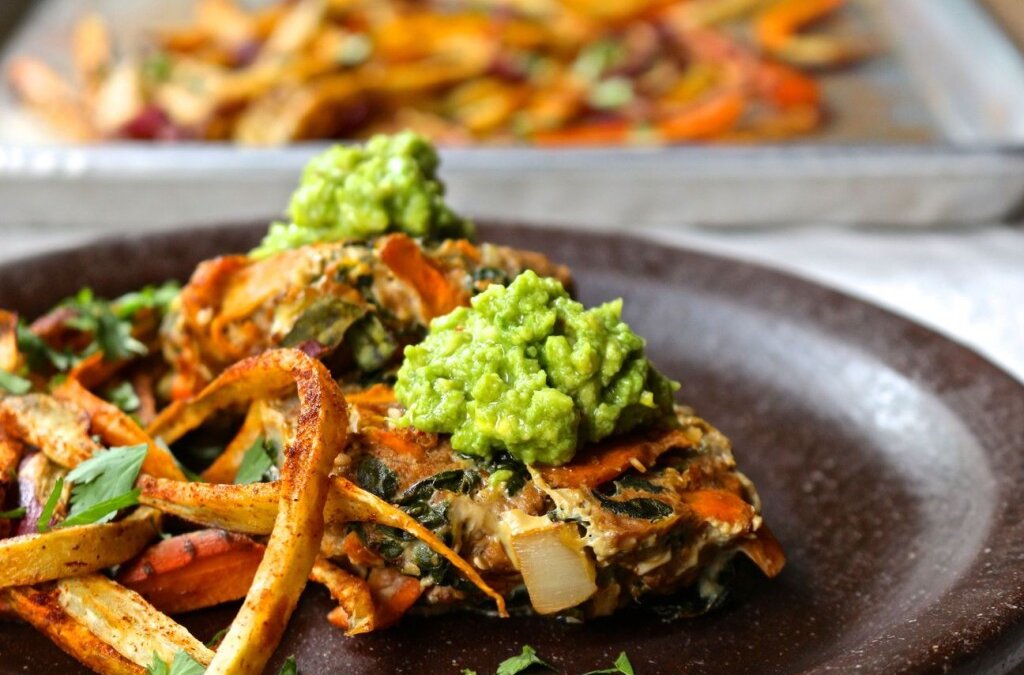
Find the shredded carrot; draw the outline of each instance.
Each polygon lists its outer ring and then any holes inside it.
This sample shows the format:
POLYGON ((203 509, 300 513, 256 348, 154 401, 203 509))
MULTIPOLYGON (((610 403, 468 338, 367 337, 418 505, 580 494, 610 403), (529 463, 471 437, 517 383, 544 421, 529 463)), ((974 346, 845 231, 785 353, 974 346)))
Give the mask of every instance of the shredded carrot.
POLYGON ((379 565, 383 563, 383 559, 364 545, 360 537, 354 532, 349 532, 342 541, 341 549, 353 564, 367 567, 371 567, 379 565))
POLYGON ((755 514, 754 508, 740 497, 728 491, 717 489, 704 489, 681 494, 684 501, 701 520, 713 520, 735 526, 748 527, 752 521, 755 514))
POLYGON ((394 234, 385 238, 380 250, 380 258, 400 280, 413 288, 421 299, 425 321, 448 313, 458 307, 468 303, 469 297, 465 290, 445 277, 442 271, 428 258, 414 241, 404 234, 394 234))
POLYGON ((423 591, 422 587, 418 579, 404 575, 391 568, 381 567, 375 567, 371 571, 367 580, 374 600, 375 615, 374 628, 384 628, 394 624, 416 603, 423 591))
POLYGON ((682 431, 675 429, 614 439, 582 449, 569 464, 556 467, 546 467, 539 470, 544 481, 553 488, 594 488, 617 477, 634 466, 634 460, 649 466, 661 455, 671 449, 692 447, 692 443, 682 431))
POLYGON ((374 405, 388 404, 395 401, 395 395, 393 390, 390 386, 383 384, 375 384, 365 390, 357 391, 346 391, 345 394, 346 399, 350 405, 365 405, 369 406, 374 405))
POLYGON ((417 460, 423 460, 425 456, 423 448, 412 439, 409 431, 402 429, 391 430, 378 427, 368 427, 361 430, 366 439, 372 443, 388 448, 397 454, 417 460))
POLYGON ((622 119, 613 121, 582 123, 559 129, 538 132, 533 137, 534 142, 541 146, 557 147, 599 145, 620 145, 628 140, 631 130, 631 125, 622 119))

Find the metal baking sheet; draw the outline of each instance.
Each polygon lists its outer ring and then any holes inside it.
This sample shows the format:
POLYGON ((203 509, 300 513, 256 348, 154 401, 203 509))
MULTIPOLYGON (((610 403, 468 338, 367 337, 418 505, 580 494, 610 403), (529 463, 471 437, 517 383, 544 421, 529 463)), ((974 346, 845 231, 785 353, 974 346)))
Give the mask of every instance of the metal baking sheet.
MULTIPOLYGON (((454 204, 475 215, 610 228, 681 224, 743 226, 799 222, 859 222, 900 225, 990 221, 1006 217, 1024 197, 1024 63, 1020 54, 975 0, 856 0, 836 28, 869 31, 883 49, 879 56, 861 67, 825 76, 825 91, 836 113, 822 133, 784 145, 564 150, 483 147, 444 150, 444 172, 454 204)), ((56 228, 81 223, 112 227, 161 227, 188 222, 278 215, 305 160, 324 144, 305 144, 276 149, 256 149, 204 142, 163 147, 132 142, 73 147, 57 143, 4 92, 0 93, 0 223, 56 228)), ((191 2, 162 3, 155 0, 45 0, 28 12, 4 47, 0 65, 14 53, 35 53, 60 66, 67 53, 70 26, 78 14, 92 8, 114 18, 120 36, 130 43, 148 27, 189 17, 191 2)))

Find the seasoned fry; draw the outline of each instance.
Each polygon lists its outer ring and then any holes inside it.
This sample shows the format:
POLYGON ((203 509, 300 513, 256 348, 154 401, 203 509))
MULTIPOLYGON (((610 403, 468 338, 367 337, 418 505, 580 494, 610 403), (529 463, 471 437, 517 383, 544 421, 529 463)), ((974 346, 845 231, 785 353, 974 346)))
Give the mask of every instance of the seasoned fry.
POLYGON ((88 415, 77 414, 54 398, 44 394, 29 394, 24 396, 7 398, 0 402, 0 423, 11 436, 37 447, 52 460, 67 468, 73 468, 93 455, 100 447, 88 434, 88 415))
POLYGON ((311 579, 325 586, 339 606, 328 615, 328 620, 334 625, 345 630, 347 635, 356 635, 369 632, 379 627, 376 622, 376 612, 370 588, 365 581, 328 562, 321 556, 316 562, 311 573, 311 579))
POLYGON ((91 574, 67 579, 43 586, 14 588, 5 591, 10 606, 19 616, 52 639, 56 644, 88 667, 102 673, 136 675, 144 675, 155 654, 169 664, 180 649, 203 665, 210 663, 214 654, 185 629, 147 603, 136 593, 100 575, 91 574))
POLYGON ((117 522, 76 526, 55 529, 46 533, 25 534, 0 540, 0 559, 4 563, 0 568, 0 588, 33 584, 97 571, 125 562, 139 553, 159 533, 153 512, 143 511, 117 522))
POLYGON ((273 652, 315 561, 323 528, 323 510, 327 495, 328 474, 335 455, 344 449, 347 439, 347 408, 342 393, 324 366, 298 350, 280 349, 242 361, 228 369, 194 399, 173 404, 152 425, 151 432, 172 442, 201 423, 207 416, 225 407, 255 398, 279 395, 291 385, 297 388, 300 407, 298 427, 285 453, 281 474, 277 516, 264 556, 242 608, 232 624, 207 672, 212 673, 259 673, 273 652))
POLYGON ((144 444, 148 447, 147 454, 142 467, 143 472, 153 476, 184 480, 184 475, 171 454, 157 443, 138 426, 129 416, 112 404, 96 396, 83 387, 74 377, 70 377, 54 391, 55 399, 68 403, 86 412, 89 419, 89 430, 98 435, 110 446, 120 446, 144 444))
POLYGON ((17 328, 18 318, 16 313, 0 310, 0 369, 9 372, 15 372, 19 367, 21 360, 17 342, 17 328))
POLYGON ((421 301, 422 322, 426 324, 435 317, 447 314, 457 307, 468 304, 468 296, 463 289, 448 279, 444 275, 423 253, 419 246, 404 234, 393 234, 386 238, 380 250, 381 259, 398 278, 415 290, 421 301))

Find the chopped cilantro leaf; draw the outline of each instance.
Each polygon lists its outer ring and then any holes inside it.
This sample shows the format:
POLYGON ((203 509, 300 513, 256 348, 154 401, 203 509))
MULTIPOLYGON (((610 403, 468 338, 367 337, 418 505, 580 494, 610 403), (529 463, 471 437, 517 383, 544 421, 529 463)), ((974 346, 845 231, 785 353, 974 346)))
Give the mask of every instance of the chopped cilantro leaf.
POLYGON ((30 381, 6 370, 0 370, 0 388, 1 388, 12 394, 18 395, 27 393, 32 386, 30 381))
POLYGON ((37 531, 44 534, 49 528, 49 524, 62 494, 64 485, 64 476, 58 477, 50 494, 40 514, 37 526, 37 531))
POLYGON ((20 507, 5 511, 0 511, 0 519, 5 519, 9 520, 21 518, 25 516, 26 512, 25 507, 20 507))
POLYGON ((23 321, 19 320, 16 332, 19 351, 25 355, 30 370, 36 372, 45 370, 50 366, 59 371, 65 371, 69 369, 72 363, 71 354, 53 349, 40 337, 33 332, 23 321))
POLYGON ((535 667, 544 668, 548 670, 555 670, 552 666, 538 657, 536 652, 530 645, 524 646, 520 655, 511 657, 500 663, 495 675, 517 675, 526 671, 531 668, 535 667))
POLYGON ((583 675, 635 675, 634 669, 625 652, 621 651, 612 668, 591 671, 583 675))
POLYGON ((244 454, 234 480, 235 484, 246 484, 267 481, 274 475, 275 463, 268 450, 265 439, 260 436, 244 454))
POLYGON ((223 628, 219 630, 205 643, 208 648, 214 649, 228 632, 228 628, 223 628))
POLYGON ((87 522, 106 522, 112 519, 118 509, 132 504, 123 501, 115 502, 123 505, 99 515, 94 507, 101 505, 111 506, 117 498, 128 499, 127 495, 131 492, 147 452, 147 446, 143 444, 121 447, 98 452, 92 457, 80 464, 68 474, 67 478, 75 484, 71 496, 71 507, 68 520, 72 520, 88 511, 90 517, 99 516, 87 522))

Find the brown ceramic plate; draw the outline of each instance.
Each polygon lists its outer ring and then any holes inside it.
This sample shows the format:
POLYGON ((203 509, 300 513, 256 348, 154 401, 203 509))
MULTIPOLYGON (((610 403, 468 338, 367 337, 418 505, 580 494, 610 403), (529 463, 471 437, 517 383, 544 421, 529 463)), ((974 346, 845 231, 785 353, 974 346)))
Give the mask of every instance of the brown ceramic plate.
MULTIPOLYGON (((974 353, 924 328, 838 293, 765 269, 628 238, 505 227, 486 227, 486 238, 543 251, 573 267, 585 303, 624 296, 628 321, 649 340, 649 350, 660 369, 683 382, 682 396, 733 438, 741 468, 753 478, 764 498, 766 518, 787 550, 790 565, 774 582, 745 574, 741 596, 730 606, 698 619, 666 623, 639 611, 578 626, 541 619, 502 620, 465 615, 406 620, 396 629, 348 640, 323 620, 330 604, 321 589, 307 590, 277 656, 296 654, 303 674, 457 673, 466 666, 490 674, 498 662, 529 643, 566 674, 608 666, 621 650, 629 654, 639 674, 840 672, 844 673, 1007 672, 1024 656, 1024 386, 974 353)), ((249 226, 117 239, 0 267, 0 304, 33 316, 84 284, 110 295, 170 277, 185 278, 199 259, 251 246, 262 228, 249 226)), ((28 627, 4 623, 0 629, 0 673, 76 673, 82 669, 28 627)), ((235 606, 181 617, 204 639, 229 622, 235 606)))

